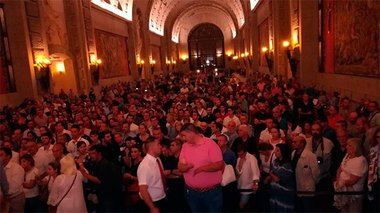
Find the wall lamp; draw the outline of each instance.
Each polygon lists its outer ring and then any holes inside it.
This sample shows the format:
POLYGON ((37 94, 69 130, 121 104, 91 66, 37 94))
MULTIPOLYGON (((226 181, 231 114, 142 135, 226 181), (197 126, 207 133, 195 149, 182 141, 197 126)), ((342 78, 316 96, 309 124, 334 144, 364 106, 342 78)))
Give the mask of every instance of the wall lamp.
POLYGON ((273 60, 272 51, 271 51, 265 46, 261 48, 261 50, 264 54, 268 67, 268 68, 271 73, 273 66, 273 60))
POLYGON ((143 65, 144 67, 145 61, 143 60, 138 60, 137 62, 138 72, 140 77, 142 77, 143 65))
POLYGON ((182 54, 181 56, 181 60, 183 64, 186 64, 186 62, 188 58, 189 57, 185 54, 182 54))
POLYGON ((149 61, 151 68, 151 74, 155 73, 154 72, 156 61, 152 59, 151 61, 150 59, 150 63, 149 61))
POLYGON ((36 69, 37 70, 36 75, 37 80, 39 83, 41 89, 45 92, 49 92, 50 88, 50 80, 51 78, 50 67, 49 67, 52 63, 50 59, 44 55, 36 55, 35 58, 35 62, 34 66, 36 69))
POLYGON ((285 40, 284 42, 283 40, 282 46, 285 48, 286 56, 288 60, 289 64, 292 74, 292 75, 295 79, 297 73, 297 69, 299 61, 298 57, 299 53, 299 48, 297 47, 293 48, 290 46, 290 42, 285 40))
POLYGON ((94 85, 98 85, 99 83, 100 74, 100 70, 99 68, 102 63, 102 60, 97 58, 97 57, 94 53, 90 53, 90 71, 92 78, 92 79, 94 85))
POLYGON ((231 61, 233 57, 232 56, 232 51, 230 50, 229 49, 226 53, 227 58, 230 62, 231 61))

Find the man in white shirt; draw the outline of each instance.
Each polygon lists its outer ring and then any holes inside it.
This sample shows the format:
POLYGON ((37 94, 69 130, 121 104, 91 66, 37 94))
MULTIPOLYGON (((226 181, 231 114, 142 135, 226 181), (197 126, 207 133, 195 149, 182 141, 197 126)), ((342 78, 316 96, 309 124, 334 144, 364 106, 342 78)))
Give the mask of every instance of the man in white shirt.
POLYGON ((35 162, 35 166, 38 170, 38 174, 40 178, 43 178, 48 173, 46 173, 48 166, 49 163, 53 161, 54 160, 50 158, 49 155, 46 155, 45 152, 38 152, 38 145, 33 141, 28 141, 26 146, 30 155, 32 155, 35 162))
MULTIPOLYGON (((238 179, 238 189, 252 190, 257 191, 260 177, 260 171, 257 160, 255 156, 247 152, 247 148, 246 144, 239 144, 237 147, 237 152, 238 156, 236 168, 238 179)), ((243 209, 248 210, 246 208, 254 191, 248 191, 246 192, 240 192, 241 195, 239 204, 239 208, 243 210, 243 209)))
POLYGON ((4 168, 8 183, 9 187, 8 194, 6 197, 7 201, 8 199, 9 205, 10 207, 9 212, 24 212, 25 199, 25 195, 23 191, 23 186, 25 173, 23 168, 18 164, 11 162, 12 155, 12 151, 8 148, 2 147, 4 148, 0 148, 0 158, 1 158, 3 162, 4 168))
MULTIPOLYGON (((272 129, 274 127, 274 123, 273 118, 268 118, 266 121, 266 129, 263 130, 260 134, 259 142, 262 143, 262 142, 269 143, 270 139, 272 139, 272 134, 271 136, 270 129, 272 129)), ((284 131, 280 129, 280 134, 281 138, 284 138, 285 136, 284 131)))
POLYGON ((138 125, 134 123, 134 116, 129 114, 128 114, 126 118, 126 122, 129 124, 130 132, 134 133, 136 136, 139 132, 139 127, 138 125))
POLYGON ((223 124, 226 128, 227 126, 228 125, 230 121, 234 121, 238 127, 241 123, 240 120, 236 115, 235 117, 234 112, 232 108, 228 108, 227 111, 227 116, 224 118, 223 123, 223 124))
MULTIPOLYGON (((297 191, 315 192, 316 185, 319 180, 319 173, 320 173, 317 160, 317 156, 309 150, 305 149, 306 141, 304 137, 300 136, 296 136, 292 142, 292 146, 294 150, 292 153, 291 159, 292 165, 295 171, 296 180, 297 186, 297 191)), ((313 211, 314 207, 314 195, 308 195, 298 194, 299 204, 299 210, 303 212, 308 212, 313 211)))
POLYGON ((145 203, 148 207, 151 212, 159 212, 165 210, 166 202, 166 182, 165 177, 163 171, 163 166, 161 161, 158 157, 161 153, 162 148, 158 140, 153 139, 149 138, 145 145, 147 150, 147 154, 142 161, 139 166, 137 171, 137 175, 139 186, 139 192, 140 196, 145 203))
POLYGON ((81 137, 82 135, 80 132, 80 127, 77 125, 73 125, 71 128, 72 140, 66 145, 67 151, 71 153, 74 157, 78 156, 77 145, 76 145, 79 141, 83 141, 86 145, 87 146, 91 145, 90 144, 87 140, 81 137))
POLYGON ((52 150, 53 146, 52 142, 51 144, 52 139, 50 134, 46 133, 44 134, 42 134, 41 137, 42 146, 38 149, 38 152, 42 152, 41 153, 49 158, 50 162, 54 161, 54 158, 52 150))

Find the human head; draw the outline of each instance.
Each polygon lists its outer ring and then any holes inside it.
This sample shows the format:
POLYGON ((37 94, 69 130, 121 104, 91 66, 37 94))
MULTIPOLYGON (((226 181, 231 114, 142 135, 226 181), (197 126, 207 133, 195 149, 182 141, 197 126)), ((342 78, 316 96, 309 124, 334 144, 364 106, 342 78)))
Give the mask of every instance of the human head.
POLYGON ((100 162, 98 161, 102 160, 103 156, 104 146, 100 145, 101 144, 97 144, 92 146, 89 148, 89 153, 91 160, 95 161, 96 162, 100 162))
POLYGON ((198 128, 193 124, 189 123, 185 123, 182 128, 180 133, 182 137, 186 142, 191 143, 195 143, 194 139, 198 136, 199 132, 198 128))
POLYGON ((249 135, 249 127, 246 125, 240 125, 238 129, 238 136, 241 137, 248 137, 249 135))
POLYGON ((321 125, 318 123, 314 123, 311 128, 311 132, 313 137, 318 138, 322 137, 322 132, 321 125))
POLYGON ((33 167, 34 167, 35 162, 33 158, 30 154, 26 154, 20 157, 20 165, 25 169, 23 170, 28 171, 33 167))
POLYGON ((295 136, 292 141, 292 148, 295 150, 303 150, 306 144, 306 141, 304 137, 300 136, 295 136))
POLYGON ((179 153, 180 153, 182 146, 182 144, 180 140, 176 139, 172 141, 171 140, 170 146, 170 150, 173 155, 175 155, 179 153))
POLYGON ((80 126, 77 124, 73 124, 70 129, 71 133, 73 138, 77 138, 81 136, 80 131, 80 126))
POLYGON ((228 132, 230 132, 231 133, 236 131, 236 127, 237 125, 235 121, 232 120, 228 122, 227 127, 228 132))
POLYGON ((227 136, 223 134, 219 135, 217 138, 217 142, 219 146, 222 150, 226 148, 227 148, 228 140, 228 136, 227 136))
POLYGON ((352 124, 355 124, 358 118, 358 113, 354 111, 355 112, 350 112, 348 117, 348 121, 352 124))
POLYGON ((349 138, 346 130, 340 129, 338 131, 337 129, 336 136, 338 141, 341 147, 341 148, 345 148, 347 144, 347 141, 349 138))
POLYGON ((155 157, 158 157, 162 152, 162 147, 159 141, 158 140, 151 137, 149 137, 147 141, 145 143, 146 152, 151 155, 155 157))
POLYGON ((141 147, 139 146, 135 146, 137 145, 133 146, 132 145, 130 154, 132 159, 136 159, 140 157, 141 157, 142 151, 141 147))
POLYGON ((237 150, 237 155, 239 158, 243 158, 246 154, 247 152, 247 148, 246 144, 240 143, 239 145, 238 143, 237 150))
POLYGON ((280 162, 289 162, 290 160, 291 152, 287 144, 277 144, 275 150, 275 154, 277 158, 278 158, 280 162))
POLYGON ((362 155, 363 154, 362 143, 361 139, 357 138, 351 138, 347 140, 347 144, 346 149, 348 155, 352 157, 357 157, 362 155))
POLYGON ((273 119, 271 118, 269 118, 265 120, 266 126, 268 129, 269 130, 275 126, 274 123, 273 119))
POLYGON ((270 133, 272 137, 272 139, 279 139, 280 137, 280 129, 276 128, 271 128, 270 131, 270 133))
POLYGON ((64 156, 65 152, 65 147, 64 145, 60 143, 57 143, 53 145, 52 152, 54 157, 57 162, 59 162, 60 159, 64 156))
POLYGON ((161 129, 159 127, 155 127, 152 131, 152 136, 156 139, 161 140, 163 139, 163 135, 161 129))
POLYGON ((87 146, 85 142, 84 141, 80 141, 76 144, 77 148, 77 149, 80 155, 85 155, 87 152, 87 146))
POLYGON ((10 148, 6 147, 1 147, 0 150, 0 158, 2 159, 3 163, 3 165, 7 165, 11 159, 12 157, 12 150, 10 148))
POLYGON ((42 145, 46 145, 51 144, 51 137, 49 133, 45 133, 41 135, 41 139, 42 145))
POLYGON ((37 153, 38 149, 38 145, 36 144, 37 143, 31 140, 29 140, 26 145, 27 148, 29 153, 33 156, 37 153))
POLYGON ((368 105, 368 110, 369 112, 373 112, 377 111, 379 106, 378 103, 379 102, 374 101, 370 101, 368 105))
POLYGON ((60 164, 56 163, 58 162, 52 161, 54 162, 50 162, 48 165, 47 172, 48 175, 53 176, 60 174, 60 164))

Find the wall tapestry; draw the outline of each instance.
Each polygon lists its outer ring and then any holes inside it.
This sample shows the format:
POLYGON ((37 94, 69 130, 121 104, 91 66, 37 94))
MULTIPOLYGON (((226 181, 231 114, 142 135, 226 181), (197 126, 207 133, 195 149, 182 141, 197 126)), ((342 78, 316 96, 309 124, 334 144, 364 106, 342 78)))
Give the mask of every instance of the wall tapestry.
MULTIPOLYGON (((376 77, 380 77, 380 57, 379 50, 380 42, 379 38, 380 30, 380 2, 373 0, 362 1, 344 0, 337 1, 329 1, 330 5, 333 2, 327 10, 329 11, 333 10, 334 46, 334 63, 335 73, 357 75, 376 77)), ((327 23, 327 27, 332 27, 328 25, 333 23, 327 23)))
POLYGON ((127 38, 122 36, 111 33, 97 29, 95 29, 95 36, 97 53, 97 57, 101 59, 103 63, 100 68, 100 79, 115 78, 113 77, 127 76, 129 73, 128 59, 127 44, 127 38))
POLYGON ((11 59, 8 40, 5 21, 5 16, 2 4, 0 4, 0 94, 6 93, 13 92, 16 90, 15 88, 13 72, 13 68, 11 63, 11 59))

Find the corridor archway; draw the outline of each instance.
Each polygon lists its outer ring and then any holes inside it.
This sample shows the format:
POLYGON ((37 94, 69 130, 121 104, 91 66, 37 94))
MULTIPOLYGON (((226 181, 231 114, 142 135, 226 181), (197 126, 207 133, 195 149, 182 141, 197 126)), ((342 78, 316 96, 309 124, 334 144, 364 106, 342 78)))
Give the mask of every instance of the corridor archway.
POLYGON ((222 32, 220 28, 213 24, 209 23, 203 23, 193 28, 190 33, 188 39, 189 60, 190 64, 190 70, 201 69, 212 67, 219 68, 224 68, 225 64, 224 57, 224 37, 222 32))

